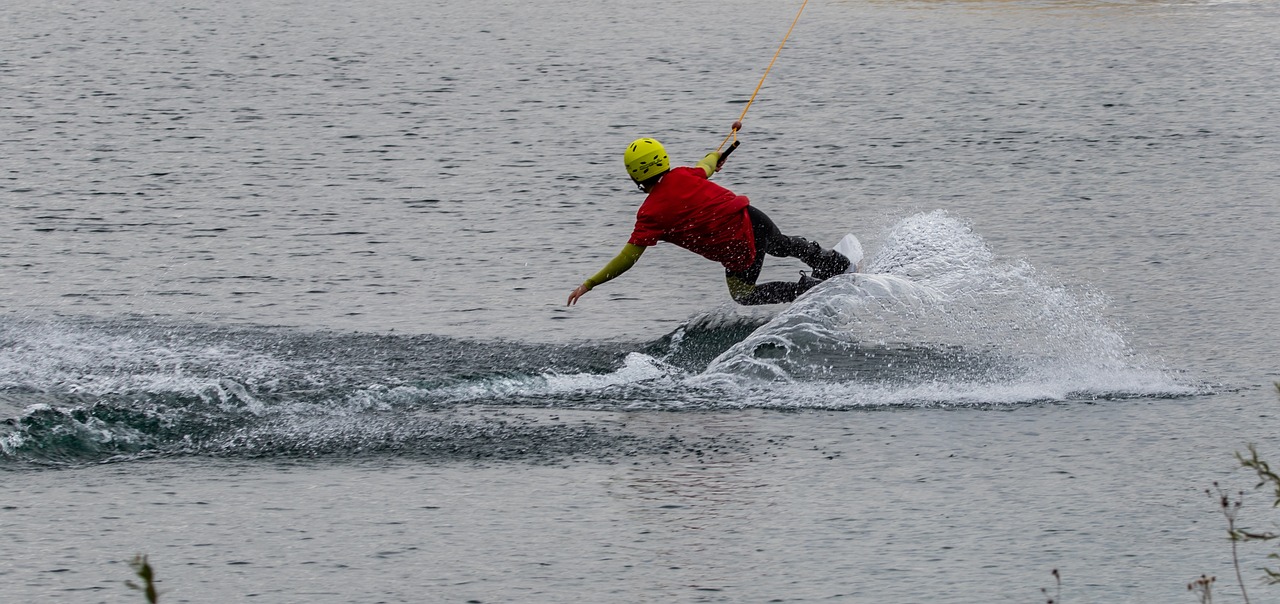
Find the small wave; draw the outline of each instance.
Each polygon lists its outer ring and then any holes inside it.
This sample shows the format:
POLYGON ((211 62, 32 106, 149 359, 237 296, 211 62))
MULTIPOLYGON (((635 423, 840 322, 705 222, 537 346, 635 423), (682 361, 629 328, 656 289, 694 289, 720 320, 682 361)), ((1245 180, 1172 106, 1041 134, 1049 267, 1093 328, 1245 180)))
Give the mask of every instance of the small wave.
POLYGON ((687 371, 694 372, 701 371, 726 350, 743 340, 769 321, 772 315, 764 311, 720 308, 715 310, 692 317, 676 329, 643 349, 644 353, 687 371))

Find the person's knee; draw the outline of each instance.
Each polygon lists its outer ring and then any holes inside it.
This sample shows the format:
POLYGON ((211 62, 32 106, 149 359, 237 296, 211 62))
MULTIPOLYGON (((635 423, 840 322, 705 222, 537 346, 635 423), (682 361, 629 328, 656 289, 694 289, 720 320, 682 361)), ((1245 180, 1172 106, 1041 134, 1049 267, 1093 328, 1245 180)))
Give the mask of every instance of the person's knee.
POLYGON ((741 305, 750 305, 752 296, 755 292, 756 286, 753 284, 734 277, 727 277, 726 281, 731 298, 737 303, 741 305))

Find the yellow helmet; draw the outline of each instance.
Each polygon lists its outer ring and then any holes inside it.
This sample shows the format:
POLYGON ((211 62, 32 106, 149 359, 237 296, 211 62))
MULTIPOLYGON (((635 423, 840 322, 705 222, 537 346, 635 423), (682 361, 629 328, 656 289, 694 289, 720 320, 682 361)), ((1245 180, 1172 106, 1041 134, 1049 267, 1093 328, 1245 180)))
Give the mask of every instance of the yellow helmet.
POLYGON ((667 154, 661 143, 651 138, 641 138, 630 144, 624 154, 624 160, 628 173, 635 182, 640 183, 663 173, 670 169, 670 162, 667 154))

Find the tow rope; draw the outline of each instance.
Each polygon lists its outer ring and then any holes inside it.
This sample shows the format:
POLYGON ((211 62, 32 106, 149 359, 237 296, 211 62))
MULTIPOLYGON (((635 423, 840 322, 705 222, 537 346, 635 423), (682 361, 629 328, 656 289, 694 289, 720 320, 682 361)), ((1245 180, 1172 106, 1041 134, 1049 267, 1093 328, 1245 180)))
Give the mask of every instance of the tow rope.
POLYGON ((731 139, 734 143, 721 156, 721 164, 739 144, 736 134, 742 127, 742 122, 755 99, 772 68, 805 8, 809 0, 804 0, 791 25, 774 54, 751 96, 744 107, 741 114, 731 127, 731 131, 717 148, 718 153, 731 139))

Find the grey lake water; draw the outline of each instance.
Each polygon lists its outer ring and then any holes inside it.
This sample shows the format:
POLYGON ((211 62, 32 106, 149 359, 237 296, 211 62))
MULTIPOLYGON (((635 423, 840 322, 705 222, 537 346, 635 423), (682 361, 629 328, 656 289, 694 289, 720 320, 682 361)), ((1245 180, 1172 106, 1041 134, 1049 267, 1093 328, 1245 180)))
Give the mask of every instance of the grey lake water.
MULTIPOLYGON (((676 163, 692 164, 727 136, 801 4, 761 0, 709 2, 209 2, 6 2, 0 20, 0 524, 7 541, 0 567, 3 602, 138 602, 127 560, 147 553, 166 602, 1046 602, 1196 602, 1186 585, 1202 574, 1216 575, 1215 602, 1241 601, 1223 515, 1205 489, 1244 490, 1241 526, 1271 530, 1279 518, 1233 455, 1254 443, 1263 457, 1280 461, 1280 317, 1280 3, 1260 0, 812 0, 745 118, 740 147, 716 179, 770 214, 784 231, 830 244, 852 231, 866 247, 864 274, 834 277, 790 305, 736 308, 718 266, 662 243, 629 272, 566 308, 566 296, 625 243, 641 199, 622 170, 621 149, 640 135, 662 139, 676 163)), ((1252 602, 1280 600, 1260 579, 1273 545, 1243 544, 1239 561, 1252 602)), ((800 264, 771 258, 765 278, 796 279, 800 264)))

